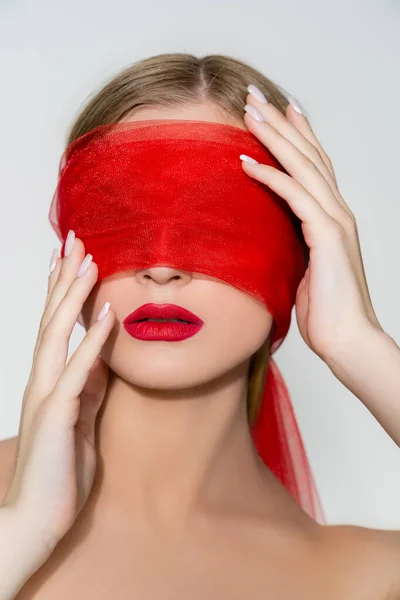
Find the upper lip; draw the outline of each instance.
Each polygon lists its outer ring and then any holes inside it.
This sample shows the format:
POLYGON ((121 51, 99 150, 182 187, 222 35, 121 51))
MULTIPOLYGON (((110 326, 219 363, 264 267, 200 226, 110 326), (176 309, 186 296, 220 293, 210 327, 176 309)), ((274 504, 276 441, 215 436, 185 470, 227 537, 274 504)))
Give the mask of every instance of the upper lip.
POLYGON ((203 321, 193 313, 182 307, 174 304, 162 304, 148 303, 141 306, 131 313, 124 319, 123 323, 128 324, 133 323, 141 319, 149 318, 152 319, 180 319, 188 321, 191 323, 199 324, 203 321))

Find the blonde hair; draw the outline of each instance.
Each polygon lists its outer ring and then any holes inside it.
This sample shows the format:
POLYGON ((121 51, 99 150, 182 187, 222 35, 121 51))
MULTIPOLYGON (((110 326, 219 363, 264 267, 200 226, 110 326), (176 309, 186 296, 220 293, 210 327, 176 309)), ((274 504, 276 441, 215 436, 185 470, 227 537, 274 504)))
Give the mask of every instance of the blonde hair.
MULTIPOLYGON (((210 101, 240 120, 243 120, 245 100, 248 93, 247 86, 251 83, 255 84, 272 104, 285 115, 288 102, 285 91, 253 67, 231 57, 223 55, 211 55, 200 57, 185 53, 166 53, 139 60, 112 78, 98 91, 92 95, 71 126, 66 141, 67 145, 82 135, 99 126, 115 123, 122 119, 127 113, 131 114, 142 107, 159 106, 169 107, 192 102, 210 101)), ((268 336, 257 352, 251 356, 248 373, 247 412, 250 427, 256 418, 261 402, 269 360, 270 336, 268 336)))

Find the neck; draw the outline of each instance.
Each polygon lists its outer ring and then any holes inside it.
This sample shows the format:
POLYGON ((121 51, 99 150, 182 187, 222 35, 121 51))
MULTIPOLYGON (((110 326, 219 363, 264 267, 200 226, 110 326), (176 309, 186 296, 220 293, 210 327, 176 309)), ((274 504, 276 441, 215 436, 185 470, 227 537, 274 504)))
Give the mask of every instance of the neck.
POLYGON ((92 495, 99 511, 103 514, 102 507, 110 511, 117 510, 148 523, 170 523, 187 520, 195 511, 243 508, 250 497, 259 495, 261 485, 267 477, 274 478, 262 462, 253 444, 247 418, 246 400, 248 368, 247 362, 223 377, 206 385, 184 390, 159 390, 139 388, 112 373, 106 396, 97 420, 96 442, 98 461, 92 495))

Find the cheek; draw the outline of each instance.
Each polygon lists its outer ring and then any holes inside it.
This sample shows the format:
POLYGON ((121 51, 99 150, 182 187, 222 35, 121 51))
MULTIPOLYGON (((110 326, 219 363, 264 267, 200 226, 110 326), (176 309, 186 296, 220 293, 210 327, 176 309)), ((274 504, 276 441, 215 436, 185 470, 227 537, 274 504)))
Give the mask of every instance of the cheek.
POLYGON ((273 323, 273 318, 265 305, 248 295, 236 290, 226 289, 224 294, 213 294, 213 302, 204 313, 209 316, 205 329, 198 338, 199 354, 202 353, 202 360, 210 359, 220 364, 231 365, 237 364, 247 359, 259 349, 265 341, 269 334, 273 323), (203 346, 203 351, 199 352, 203 346))
POLYGON ((222 319, 220 324, 221 330, 221 334, 220 338, 226 352, 231 352, 244 358, 248 357, 258 350, 264 342, 268 335, 272 327, 273 319, 270 313, 265 308, 253 307, 249 310, 244 310, 230 318, 222 319))
POLYGON ((242 346, 249 347, 260 346, 269 334, 274 319, 265 304, 246 294, 235 290, 235 294, 231 294, 225 303, 225 310, 221 312, 221 324, 227 333, 231 332, 240 342, 242 346))

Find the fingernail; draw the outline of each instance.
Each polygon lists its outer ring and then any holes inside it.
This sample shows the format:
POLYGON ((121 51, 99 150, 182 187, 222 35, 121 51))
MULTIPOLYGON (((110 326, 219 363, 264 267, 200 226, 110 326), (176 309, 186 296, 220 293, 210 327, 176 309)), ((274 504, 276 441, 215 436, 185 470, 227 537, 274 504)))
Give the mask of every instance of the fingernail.
POLYGON ((53 272, 57 262, 58 254, 58 249, 54 249, 52 253, 49 268, 49 273, 51 274, 53 272))
POLYGON ((98 321, 102 320, 104 318, 108 311, 110 306, 110 302, 105 302, 105 303, 100 311, 98 315, 97 320, 98 321))
POLYGON ((247 88, 248 92, 254 96, 258 101, 264 104, 267 104, 268 102, 266 98, 259 88, 253 84, 249 84, 247 88))
POLYGON ((65 256, 69 256, 73 248, 74 243, 75 239, 75 234, 73 230, 69 230, 65 245, 65 250, 64 252, 65 256))
POLYGON ((257 109, 251 105, 247 104, 246 103, 245 110, 247 112, 254 118, 258 121, 265 121, 264 119, 257 109))
POLYGON ((78 271, 77 276, 77 277, 81 277, 87 270, 93 258, 91 254, 87 254, 83 260, 78 271))
POLYGON ((256 160, 249 156, 244 154, 241 154, 240 157, 241 160, 247 162, 251 164, 260 164, 256 160))
POLYGON ((290 95, 288 95, 288 99, 291 105, 293 106, 294 110, 300 114, 305 115, 305 111, 304 109, 294 97, 290 95))

